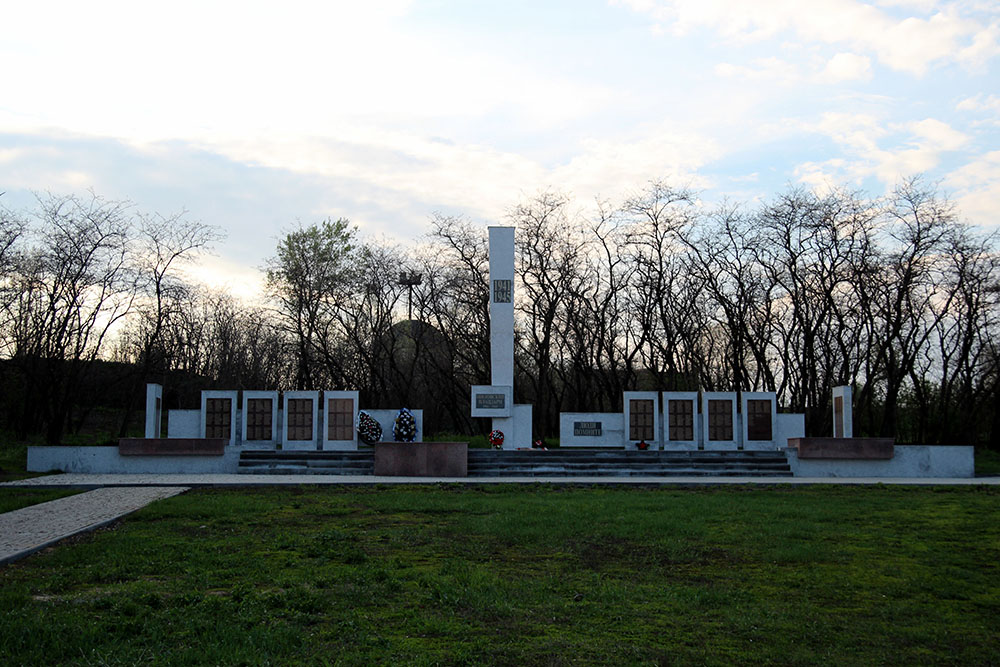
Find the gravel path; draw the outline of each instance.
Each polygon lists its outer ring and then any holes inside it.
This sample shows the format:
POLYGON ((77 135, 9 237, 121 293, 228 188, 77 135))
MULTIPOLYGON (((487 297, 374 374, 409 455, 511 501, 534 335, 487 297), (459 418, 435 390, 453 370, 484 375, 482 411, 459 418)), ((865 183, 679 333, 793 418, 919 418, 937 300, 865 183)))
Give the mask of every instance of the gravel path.
POLYGON ((183 493, 188 487, 176 486, 137 486, 133 487, 112 487, 102 488, 0 514, 0 564, 17 560, 68 537, 96 529, 145 506, 153 501, 183 493))

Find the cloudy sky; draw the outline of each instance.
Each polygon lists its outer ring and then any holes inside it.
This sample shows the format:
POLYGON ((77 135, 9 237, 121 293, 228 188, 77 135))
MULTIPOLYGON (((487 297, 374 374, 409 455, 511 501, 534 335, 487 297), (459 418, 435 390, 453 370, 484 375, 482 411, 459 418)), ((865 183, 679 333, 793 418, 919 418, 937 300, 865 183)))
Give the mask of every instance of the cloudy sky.
POLYGON ((0 190, 7 208, 30 207, 34 192, 87 193, 133 200, 143 210, 170 213, 186 209, 190 218, 221 226, 229 235, 204 270, 238 288, 249 286, 283 230, 329 217, 348 217, 367 234, 407 241, 425 233, 431 213, 462 214, 483 223, 503 221, 505 211, 526 196, 551 187, 585 202, 599 196, 613 201, 655 178, 697 188, 705 201, 764 199, 792 184, 857 186, 877 196, 905 176, 923 172, 951 196, 973 223, 994 226, 1000 198, 1000 4, 994 0, 507 0, 496 2, 457 0, 169 2, 33 1, 6 5, 0 49, 0 190))

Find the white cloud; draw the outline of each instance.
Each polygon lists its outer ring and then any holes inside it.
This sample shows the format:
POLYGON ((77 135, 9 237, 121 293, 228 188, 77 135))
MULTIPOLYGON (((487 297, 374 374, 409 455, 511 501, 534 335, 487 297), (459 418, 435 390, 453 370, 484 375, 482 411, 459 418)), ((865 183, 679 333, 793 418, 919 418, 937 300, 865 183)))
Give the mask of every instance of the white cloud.
POLYGON ((457 32, 440 36, 408 29, 403 20, 410 2, 288 2, 279 9, 270 3, 206 3, 187 0, 166 8, 151 3, 111 2, 50 4, 21 2, 4 13, 5 32, 18 38, 0 43, 0 61, 32 63, 30 67, 7 68, 4 77, 4 99, 16 101, 0 109, 0 122, 5 128, 34 131, 49 127, 140 142, 193 137, 238 138, 272 133, 338 137, 343 127, 365 123, 411 127, 502 112, 532 126, 553 127, 612 105, 618 93, 605 85, 553 75, 513 50, 497 53, 457 32))
POLYGON ((909 123, 905 126, 915 137, 914 143, 925 150, 936 152, 956 151, 968 142, 968 136, 954 129, 948 124, 936 119, 929 118, 919 121, 909 123))
POLYGON ((1000 113, 1000 96, 994 95, 990 95, 984 98, 981 93, 973 97, 969 97, 962 100, 956 105, 956 109, 962 111, 986 111, 996 113, 1000 113))
POLYGON ((961 212, 972 222, 980 225, 994 228, 1000 226, 1000 218, 997 211, 1000 200, 1000 151, 992 151, 978 157, 962 167, 950 173, 943 181, 944 186, 954 191, 954 198, 961 212))
POLYGON ((959 150, 968 143, 969 137, 941 121, 932 118, 906 123, 885 123, 869 114, 825 113, 817 123, 803 125, 803 129, 825 135, 841 146, 847 157, 818 162, 809 162, 798 165, 794 171, 801 182, 813 184, 827 180, 857 182, 869 176, 874 176, 887 185, 895 184, 900 178, 925 172, 937 167, 943 153, 959 150), (893 145, 887 148, 881 145, 891 138, 893 145))
POLYGON ((879 60, 893 69, 922 75, 931 64, 942 60, 980 65, 1000 52, 1000 31, 995 14, 990 15, 990 24, 984 23, 980 16, 962 15, 963 6, 951 5, 926 17, 910 16, 900 19, 870 4, 856 0, 814 0, 805 5, 798 0, 759 0, 751 3, 744 0, 615 0, 649 16, 660 26, 665 26, 676 34, 685 34, 699 28, 709 28, 730 39, 747 42, 759 41, 790 31, 803 41, 847 46, 876 54, 879 60))
POLYGON ((867 56, 841 52, 832 57, 824 69, 822 79, 830 82, 855 81, 866 81, 872 78, 871 61, 867 56))
POLYGON ((181 268, 180 273, 188 280, 208 287, 214 290, 223 291, 247 302, 257 302, 265 292, 265 276, 261 270, 217 256, 200 254, 194 262, 181 268))
POLYGON ((753 81, 764 81, 776 83, 782 85, 792 85, 801 79, 798 67, 794 64, 778 58, 771 57, 752 60, 751 66, 737 65, 726 63, 717 64, 714 68, 716 74, 723 77, 743 79, 753 81))
POLYGON ((584 143, 582 152, 568 163, 553 170, 550 175, 551 182, 571 191, 579 197, 589 199, 596 196, 615 197, 653 178, 666 178, 695 187, 705 187, 709 182, 696 174, 697 169, 719 157, 724 151, 716 141, 699 133, 679 131, 667 124, 657 128, 652 128, 641 137, 630 141, 593 139, 584 143))

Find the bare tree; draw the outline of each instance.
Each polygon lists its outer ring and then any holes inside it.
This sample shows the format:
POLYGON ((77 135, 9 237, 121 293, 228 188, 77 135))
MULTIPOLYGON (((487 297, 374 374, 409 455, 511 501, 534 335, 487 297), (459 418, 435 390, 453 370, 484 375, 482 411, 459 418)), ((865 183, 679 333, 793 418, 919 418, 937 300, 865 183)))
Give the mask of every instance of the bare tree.
POLYGON ((23 380, 24 401, 19 436, 45 423, 47 442, 57 444, 69 423, 74 397, 81 378, 100 355, 110 335, 133 308, 139 289, 132 238, 132 208, 129 203, 108 201, 95 196, 86 199, 49 196, 40 198, 36 217, 39 227, 32 233, 38 244, 20 257, 17 274, 12 356, 20 369, 23 380))

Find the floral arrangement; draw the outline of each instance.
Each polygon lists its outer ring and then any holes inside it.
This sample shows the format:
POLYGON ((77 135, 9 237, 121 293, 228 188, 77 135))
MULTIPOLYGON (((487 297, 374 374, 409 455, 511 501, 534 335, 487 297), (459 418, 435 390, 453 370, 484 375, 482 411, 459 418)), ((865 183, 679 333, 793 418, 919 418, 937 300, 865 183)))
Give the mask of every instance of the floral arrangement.
POLYGON ((493 430, 489 435, 488 439, 491 445, 495 449, 500 449, 504 441, 504 435, 502 431, 498 430, 493 430))
POLYGON ((641 442, 636 443, 636 446, 638 450, 648 450, 650 445, 646 442, 643 440, 639 441, 641 442))
POLYGON ((380 424, 371 416, 363 411, 358 412, 358 434, 361 441, 368 445, 372 445, 380 441, 382 436, 382 429, 380 424))
POLYGON ((404 407, 399 412, 394 420, 393 429, 393 440, 399 442, 414 442, 417 430, 415 419, 410 411, 404 407))

